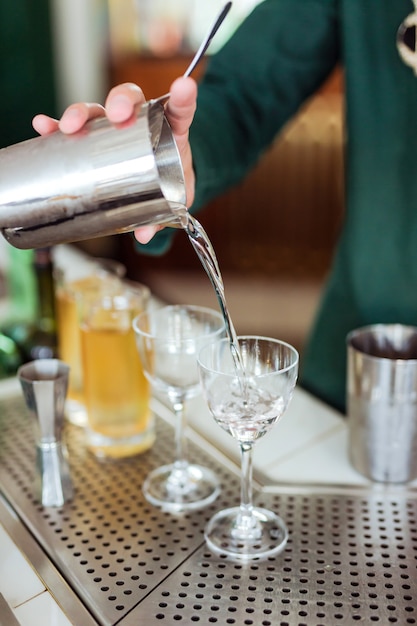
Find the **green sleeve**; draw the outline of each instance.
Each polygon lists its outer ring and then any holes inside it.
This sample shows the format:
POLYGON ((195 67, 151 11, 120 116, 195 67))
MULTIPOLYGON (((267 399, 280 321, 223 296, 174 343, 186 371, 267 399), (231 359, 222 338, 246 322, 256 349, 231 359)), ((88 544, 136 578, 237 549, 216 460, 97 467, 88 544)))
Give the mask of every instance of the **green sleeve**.
POLYGON ((36 135, 31 124, 33 115, 42 111, 52 115, 57 115, 56 108, 52 40, 52 33, 50 21, 50 2, 46 0, 17 0, 13 2, 0 2, 0 86, 2 96, 0 100, 0 148, 31 138, 36 135))
MULTIPOLYGON (((281 128, 294 114, 303 103, 322 83, 339 60, 337 0, 266 0, 257 6, 229 41, 211 60, 199 88, 197 111, 189 134, 197 180, 193 212, 239 181, 257 161, 264 150, 270 145, 281 128)), ((150 254, 164 253, 169 246, 174 230, 165 229, 155 237, 153 241, 141 249, 150 254)))

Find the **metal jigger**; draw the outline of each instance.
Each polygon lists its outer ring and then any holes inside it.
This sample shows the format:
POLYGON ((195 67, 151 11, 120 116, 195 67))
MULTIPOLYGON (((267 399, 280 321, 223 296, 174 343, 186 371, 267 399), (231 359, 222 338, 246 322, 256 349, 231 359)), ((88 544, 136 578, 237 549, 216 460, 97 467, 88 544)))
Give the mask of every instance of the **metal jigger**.
POLYGON ((21 385, 26 404, 34 419, 37 451, 37 472, 35 484, 38 497, 43 506, 61 506, 73 497, 73 491, 68 464, 66 458, 66 449, 61 440, 64 420, 64 408, 67 391, 69 372, 70 368, 67 364, 57 359, 39 359, 25 364, 18 369, 17 375, 21 385))

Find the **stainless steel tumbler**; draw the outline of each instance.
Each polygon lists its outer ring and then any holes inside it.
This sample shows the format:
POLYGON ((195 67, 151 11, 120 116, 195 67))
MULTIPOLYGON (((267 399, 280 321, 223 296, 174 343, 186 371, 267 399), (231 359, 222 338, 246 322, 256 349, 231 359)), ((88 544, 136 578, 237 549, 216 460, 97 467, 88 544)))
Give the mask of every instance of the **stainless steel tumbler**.
POLYGON ((140 106, 136 118, 124 124, 112 125, 105 117, 91 121, 79 132, 73 135, 66 135, 58 131, 48 136, 38 137, 0 150, 0 227, 9 243, 19 248, 35 248, 112 234, 131 231, 136 227, 149 224, 169 224, 178 226, 186 213, 184 177, 179 153, 162 105, 154 100, 140 106))
POLYGON ((347 380, 347 408, 349 432, 349 453, 352 464, 358 471, 374 481, 389 483, 405 483, 417 477, 417 328, 398 324, 381 324, 360 328, 350 333, 347 338, 348 369, 347 380))

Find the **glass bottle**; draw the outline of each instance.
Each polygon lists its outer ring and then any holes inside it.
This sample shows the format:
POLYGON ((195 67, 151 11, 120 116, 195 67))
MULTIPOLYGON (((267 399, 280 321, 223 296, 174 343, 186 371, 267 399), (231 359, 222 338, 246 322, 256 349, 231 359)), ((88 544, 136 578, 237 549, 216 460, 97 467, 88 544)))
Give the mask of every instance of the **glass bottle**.
POLYGON ((25 348, 25 352, 30 359, 57 358, 57 343, 55 301, 53 266, 51 248, 38 248, 34 252, 33 266, 36 280, 37 292, 37 301, 38 311, 34 327, 28 338, 25 348))
POLYGON ((9 294, 11 301, 11 313, 9 321, 3 324, 1 328, 2 334, 12 340, 20 353, 22 363, 32 360, 46 358, 57 358, 57 348, 54 285, 53 272, 53 262, 50 248, 40 248, 35 250, 25 251, 29 254, 24 258, 12 259, 9 275, 9 294))
POLYGON ((27 343, 29 335, 33 332, 37 309, 37 288, 33 262, 34 256, 34 250, 20 250, 8 245, 7 288, 7 316, 1 324, 0 333, 0 379, 15 375, 18 367, 28 360, 24 351, 24 347, 27 343))

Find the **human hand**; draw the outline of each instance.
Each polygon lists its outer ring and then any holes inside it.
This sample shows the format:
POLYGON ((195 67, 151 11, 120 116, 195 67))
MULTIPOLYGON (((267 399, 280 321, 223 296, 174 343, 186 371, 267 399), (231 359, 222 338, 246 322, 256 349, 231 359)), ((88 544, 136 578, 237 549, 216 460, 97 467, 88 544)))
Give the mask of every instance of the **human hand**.
MULTIPOLYGON (((145 97, 140 87, 132 83, 125 83, 112 88, 108 95, 104 107, 98 104, 80 103, 70 105, 65 111, 60 120, 56 120, 45 115, 39 115, 35 116, 32 123, 35 130, 42 135, 49 134, 59 129, 62 133, 71 134, 80 130, 88 120, 105 115, 112 123, 119 123, 127 121, 132 117, 136 106, 145 102, 145 97)), ((175 80, 171 86, 170 91, 171 96, 166 106, 166 116, 170 124, 181 157, 185 178, 187 206, 193 204, 195 179, 192 163, 192 154, 188 139, 189 131, 196 107, 197 87, 194 79, 181 77, 175 80)), ((161 227, 147 226, 135 230, 135 236, 140 243, 148 243, 155 233, 161 227)))

